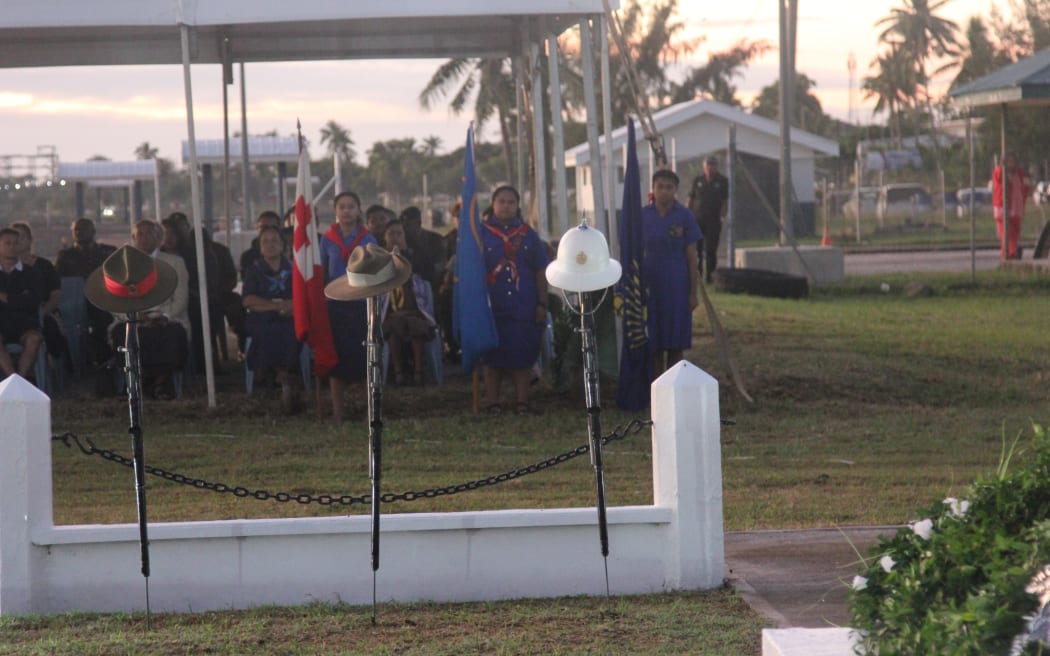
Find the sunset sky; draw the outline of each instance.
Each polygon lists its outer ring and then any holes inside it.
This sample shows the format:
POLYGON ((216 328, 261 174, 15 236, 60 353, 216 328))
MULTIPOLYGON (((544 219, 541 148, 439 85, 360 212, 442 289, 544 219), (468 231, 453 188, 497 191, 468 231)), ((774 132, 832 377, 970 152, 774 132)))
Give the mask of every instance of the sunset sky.
MULTIPOLYGON (((158 147, 161 156, 178 161, 186 127, 181 68, 176 66, 76 67, 46 69, 0 69, 0 121, 4 126, 0 155, 36 153, 39 145, 55 145, 61 161, 81 161, 97 154, 117 160, 133 159, 134 148, 145 140, 158 147)), ((332 118, 351 130, 360 163, 373 142, 392 138, 440 136, 447 151, 461 145, 470 116, 451 116, 443 105, 425 113, 416 98, 440 60, 389 60, 377 61, 250 64, 246 66, 250 134, 276 129, 282 134, 292 133, 299 118, 318 155, 319 127, 332 118)), ((799 0, 798 70, 817 82, 817 93, 828 113, 846 120, 849 106, 848 58, 852 52, 856 60, 855 89, 878 51, 878 31, 873 25, 901 1, 799 0)), ((746 0, 728 5, 697 0, 679 0, 679 13, 689 27, 690 36, 705 38, 692 57, 702 63, 710 52, 724 50, 743 37, 777 43, 777 8, 770 0, 746 0)), ((201 65, 192 69, 197 138, 222 138, 222 105, 219 66, 201 65)), ((745 106, 761 88, 776 79, 777 54, 775 49, 752 64, 737 84, 745 106)), ((989 15, 993 0, 951 0, 941 14, 963 27, 971 14, 989 15)), ((232 131, 239 130, 239 82, 229 88, 232 131)), ((871 118, 871 104, 856 90, 857 114, 862 121, 871 118)))

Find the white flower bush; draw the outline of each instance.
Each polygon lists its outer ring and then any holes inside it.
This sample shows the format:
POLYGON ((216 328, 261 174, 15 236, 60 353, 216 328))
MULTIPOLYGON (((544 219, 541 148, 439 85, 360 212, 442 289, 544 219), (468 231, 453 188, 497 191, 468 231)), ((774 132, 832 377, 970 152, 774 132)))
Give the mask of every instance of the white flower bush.
POLYGON ((923 520, 914 522, 910 525, 911 530, 917 535, 924 540, 929 540, 932 534, 933 526, 933 520, 928 518, 923 520))
POLYGON ((954 497, 949 497, 944 499, 943 503, 949 506, 951 515, 956 518, 961 518, 965 516, 969 510, 970 506, 970 502, 967 500, 960 500, 954 497))

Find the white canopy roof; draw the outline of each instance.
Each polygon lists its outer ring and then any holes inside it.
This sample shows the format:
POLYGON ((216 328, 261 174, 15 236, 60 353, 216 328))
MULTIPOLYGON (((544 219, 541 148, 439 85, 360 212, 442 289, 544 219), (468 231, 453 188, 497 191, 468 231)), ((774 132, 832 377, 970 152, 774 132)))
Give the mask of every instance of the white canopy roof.
POLYGON ((540 40, 543 33, 559 33, 585 16, 603 13, 602 0, 402 0, 392 1, 354 0, 313 0, 298 3, 285 0, 108 0, 102 3, 79 0, 6 0, 0 15, 0 67, 144 64, 181 64, 179 25, 191 26, 191 62, 196 63, 222 63, 223 38, 227 39, 231 62, 294 61, 298 60, 481 57, 521 55, 524 33, 540 40))

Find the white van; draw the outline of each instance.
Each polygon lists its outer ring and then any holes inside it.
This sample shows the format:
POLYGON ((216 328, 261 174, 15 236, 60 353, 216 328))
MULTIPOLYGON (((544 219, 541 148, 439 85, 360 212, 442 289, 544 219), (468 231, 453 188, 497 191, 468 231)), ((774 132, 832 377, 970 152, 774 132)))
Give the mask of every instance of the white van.
POLYGON ((876 210, 879 221, 895 218, 920 219, 925 220, 932 212, 932 200, 930 195, 923 186, 917 183, 900 183, 885 185, 880 188, 876 210))

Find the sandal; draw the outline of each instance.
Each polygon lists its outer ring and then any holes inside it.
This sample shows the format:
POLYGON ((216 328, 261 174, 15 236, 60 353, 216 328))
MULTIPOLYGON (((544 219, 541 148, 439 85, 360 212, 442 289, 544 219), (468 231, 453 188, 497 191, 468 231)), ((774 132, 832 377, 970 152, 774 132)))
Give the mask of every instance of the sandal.
POLYGON ((502 414, 502 405, 498 403, 494 403, 489 405, 485 408, 486 412, 490 415, 497 416, 502 414))

